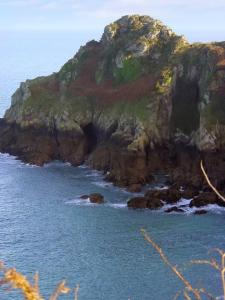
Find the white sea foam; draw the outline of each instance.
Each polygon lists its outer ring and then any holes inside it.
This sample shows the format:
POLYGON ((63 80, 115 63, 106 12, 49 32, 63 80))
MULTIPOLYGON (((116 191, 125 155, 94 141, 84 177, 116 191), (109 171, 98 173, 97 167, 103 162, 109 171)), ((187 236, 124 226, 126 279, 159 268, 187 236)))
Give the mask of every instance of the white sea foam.
POLYGON ((88 169, 90 168, 86 165, 84 164, 77 167, 80 169, 88 169))
POLYGON ((85 206, 92 206, 96 205, 92 203, 88 200, 90 199, 82 199, 79 197, 80 198, 75 198, 71 200, 65 202, 65 203, 70 205, 85 206))
POLYGON ((100 187, 105 188, 109 188, 113 186, 113 184, 112 183, 101 180, 102 181, 94 181, 93 184, 100 187))
MULTIPOLYGON (((192 199, 186 199, 182 198, 179 202, 172 204, 165 204, 160 211, 164 212, 166 210, 170 208, 175 206, 184 210, 184 213, 188 215, 197 212, 197 211, 206 210, 206 211, 218 214, 225 213, 225 207, 221 207, 215 204, 211 204, 204 206, 197 208, 199 207, 189 207, 189 205, 192 199)), ((175 214, 179 214, 179 212, 171 212, 175 214)))
POLYGON ((125 203, 111 203, 107 205, 107 206, 118 209, 122 209, 127 208, 127 204, 125 203))

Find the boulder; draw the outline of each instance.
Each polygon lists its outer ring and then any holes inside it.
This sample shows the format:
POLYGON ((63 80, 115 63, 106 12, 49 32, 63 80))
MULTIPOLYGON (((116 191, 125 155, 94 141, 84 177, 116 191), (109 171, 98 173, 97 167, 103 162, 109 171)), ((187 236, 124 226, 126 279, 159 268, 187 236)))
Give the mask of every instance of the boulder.
POLYGON ((162 201, 158 198, 150 198, 152 199, 148 199, 147 206, 148 209, 155 210, 161 208, 163 205, 162 201))
POLYGON ((147 208, 148 199, 144 197, 135 197, 131 199, 130 199, 127 204, 127 205, 129 208, 138 209, 143 209, 147 208))
POLYGON ((168 203, 174 203, 178 202, 181 198, 181 194, 180 190, 176 187, 172 187, 174 186, 170 187, 167 191, 167 193, 164 199, 163 200, 168 203))
POLYGON ((181 197, 181 193, 179 189, 177 187, 173 186, 166 190, 150 190, 145 193, 145 197, 146 197, 149 199, 153 198, 157 198, 166 202, 167 203, 175 203, 179 201, 181 197))
POLYGON ((218 200, 216 194, 212 192, 203 192, 192 200, 189 205, 191 207, 200 207, 205 206, 209 204, 217 204, 218 200))
POLYGON ((93 203, 101 204, 104 203, 104 198, 101 194, 97 193, 92 193, 94 194, 90 194, 89 197, 90 202, 93 203))
POLYGON ((138 209, 149 209, 153 210, 161 208, 163 205, 162 201, 158 198, 154 197, 150 198, 144 197, 135 197, 131 199, 130 199, 127 204, 128 207, 138 209))

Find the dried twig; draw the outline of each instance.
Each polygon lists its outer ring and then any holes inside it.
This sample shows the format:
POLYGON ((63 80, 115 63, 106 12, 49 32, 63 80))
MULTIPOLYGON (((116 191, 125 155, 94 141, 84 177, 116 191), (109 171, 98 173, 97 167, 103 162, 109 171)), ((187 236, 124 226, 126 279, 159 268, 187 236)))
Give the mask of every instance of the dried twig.
MULTIPOLYGON (((172 264, 166 256, 163 251, 151 238, 146 232, 144 229, 141 229, 141 231, 146 241, 152 245, 153 247, 160 255, 165 264, 171 268, 171 269, 182 282, 184 285, 187 291, 192 292, 195 297, 197 300, 201 300, 201 298, 199 290, 194 288, 191 284, 178 269, 174 266, 172 264)), ((187 294, 186 290, 185 292, 184 290, 184 297, 186 297, 186 299, 191 299, 187 294)))
POLYGON ((190 263, 193 264, 204 264, 209 265, 216 269, 216 270, 221 271, 221 268, 216 261, 217 260, 212 259, 210 260, 191 260, 190 263))
POLYGON ((51 296, 50 296, 49 300, 56 300, 59 296, 61 294, 66 294, 70 292, 70 290, 67 286, 66 288, 65 281, 64 279, 61 283, 60 282, 51 296))
POLYGON ((216 194, 221 200, 225 202, 225 197, 222 195, 220 193, 213 185, 210 180, 204 168, 203 164, 202 160, 200 164, 202 172, 207 182, 210 187, 216 194))
POLYGON ((74 290, 74 300, 78 300, 78 298, 79 286, 78 284, 74 290))

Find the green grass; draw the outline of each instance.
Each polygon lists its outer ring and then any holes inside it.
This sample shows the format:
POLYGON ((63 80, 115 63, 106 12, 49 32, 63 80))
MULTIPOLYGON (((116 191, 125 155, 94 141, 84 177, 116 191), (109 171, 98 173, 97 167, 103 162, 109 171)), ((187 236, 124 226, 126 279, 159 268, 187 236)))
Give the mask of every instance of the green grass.
POLYGON ((123 67, 121 68, 115 68, 113 73, 114 75, 115 83, 117 84, 121 84, 133 81, 137 79, 141 76, 142 72, 142 65, 139 59, 137 58, 127 58, 123 63, 123 67))

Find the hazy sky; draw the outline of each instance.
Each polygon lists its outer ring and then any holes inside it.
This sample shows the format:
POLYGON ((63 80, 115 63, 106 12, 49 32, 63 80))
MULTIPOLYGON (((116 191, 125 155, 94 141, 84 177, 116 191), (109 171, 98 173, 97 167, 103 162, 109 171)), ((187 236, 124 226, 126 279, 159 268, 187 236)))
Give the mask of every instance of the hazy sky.
POLYGON ((102 32, 105 25, 117 19, 123 15, 130 14, 145 14, 161 20, 179 34, 183 34, 191 41, 225 40, 225 0, 130 0, 0 0, 0 28, 3 30, 7 29, 20 30, 20 29, 63 30, 67 29, 82 31, 94 31, 96 36, 102 32))

